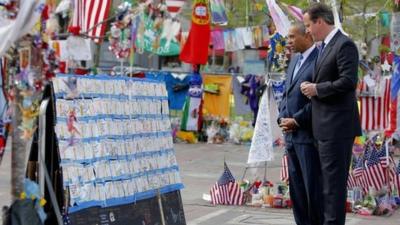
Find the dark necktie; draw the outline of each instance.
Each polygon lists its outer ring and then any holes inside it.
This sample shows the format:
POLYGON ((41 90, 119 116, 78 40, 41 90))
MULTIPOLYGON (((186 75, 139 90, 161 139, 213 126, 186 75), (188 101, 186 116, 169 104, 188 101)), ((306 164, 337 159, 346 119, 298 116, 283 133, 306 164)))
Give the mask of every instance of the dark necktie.
POLYGON ((319 56, 321 56, 323 52, 325 45, 325 43, 324 40, 320 46, 319 51, 319 56))

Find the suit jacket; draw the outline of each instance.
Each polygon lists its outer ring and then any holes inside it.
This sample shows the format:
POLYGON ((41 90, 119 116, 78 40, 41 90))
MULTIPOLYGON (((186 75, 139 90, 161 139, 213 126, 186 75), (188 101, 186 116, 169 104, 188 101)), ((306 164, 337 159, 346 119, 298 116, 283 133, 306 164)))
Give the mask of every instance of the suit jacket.
POLYGON ((300 54, 294 55, 291 60, 287 72, 287 78, 285 91, 283 99, 281 103, 280 109, 280 113, 278 119, 286 117, 287 118, 294 118, 299 125, 298 129, 293 132, 285 134, 285 139, 286 143, 313 143, 313 139, 311 121, 311 101, 301 93, 300 86, 301 82, 307 81, 311 82, 313 74, 316 59, 318 55, 318 50, 315 48, 303 63, 298 71, 297 75, 293 78, 293 73, 300 54))
POLYGON ((323 51, 318 57, 313 78, 313 83, 316 83, 317 96, 312 97, 312 125, 314 137, 318 140, 330 140, 348 138, 352 138, 361 135, 361 130, 358 107, 356 99, 356 87, 358 79, 358 52, 356 46, 352 40, 338 31, 327 45, 323 51))

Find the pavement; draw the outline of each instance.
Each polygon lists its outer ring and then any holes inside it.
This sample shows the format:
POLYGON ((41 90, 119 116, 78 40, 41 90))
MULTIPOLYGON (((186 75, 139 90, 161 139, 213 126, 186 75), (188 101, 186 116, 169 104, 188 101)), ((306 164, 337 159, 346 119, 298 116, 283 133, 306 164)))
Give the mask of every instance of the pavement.
MULTIPOLYGON (((210 188, 217 180, 223 172, 223 164, 224 158, 236 179, 242 178, 246 164, 249 146, 225 144, 221 145, 207 144, 175 144, 176 153, 182 179, 185 187, 182 191, 182 197, 187 225, 295 225, 291 209, 258 208, 247 206, 214 206, 202 199, 203 193, 208 193, 210 188)), ((400 208, 393 215, 386 217, 371 216, 367 217, 347 213, 346 225, 400 225, 400 208)), ((7 151, 0 166, 0 206, 10 204, 10 189, 11 155, 8 147, 7 151)), ((275 160, 267 163, 267 179, 273 181, 279 181, 280 159, 281 151, 277 151, 275 160)), ((246 174, 247 179, 252 180, 256 177, 263 178, 264 174, 264 167, 256 169, 251 169, 246 174)))
MULTIPOLYGON (((181 175, 185 187, 182 191, 182 196, 186 220, 188 225, 284 225, 294 225, 293 212, 289 209, 259 208, 247 206, 214 206, 202 199, 203 193, 208 193, 212 185, 214 185, 223 172, 223 164, 224 158, 236 179, 241 179, 245 168, 248 154, 249 146, 225 144, 221 145, 209 144, 176 144, 175 146, 178 163, 180 167, 181 175)), ((390 216, 372 216, 366 217, 348 213, 346 221, 346 225, 400 225, 400 209, 390 216)), ((267 163, 267 179, 274 182, 279 181, 279 174, 281 165, 280 160, 283 151, 276 151, 275 160, 267 163)), ((247 179, 252 180, 256 177, 263 178, 264 174, 264 168, 250 170, 246 174, 247 179)))

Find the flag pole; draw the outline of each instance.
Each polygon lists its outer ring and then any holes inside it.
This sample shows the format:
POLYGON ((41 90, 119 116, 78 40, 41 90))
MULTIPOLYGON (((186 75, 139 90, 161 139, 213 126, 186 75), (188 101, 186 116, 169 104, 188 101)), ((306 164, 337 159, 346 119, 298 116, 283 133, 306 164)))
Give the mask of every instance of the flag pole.
MULTIPOLYGON (((389 189, 390 182, 389 175, 389 168, 390 170, 389 165, 390 167, 389 162, 389 140, 386 140, 384 144, 385 144, 386 158, 386 171, 385 182, 388 189, 389 191, 390 187, 389 189)), ((391 193, 389 192, 388 192, 389 194, 391 193)))

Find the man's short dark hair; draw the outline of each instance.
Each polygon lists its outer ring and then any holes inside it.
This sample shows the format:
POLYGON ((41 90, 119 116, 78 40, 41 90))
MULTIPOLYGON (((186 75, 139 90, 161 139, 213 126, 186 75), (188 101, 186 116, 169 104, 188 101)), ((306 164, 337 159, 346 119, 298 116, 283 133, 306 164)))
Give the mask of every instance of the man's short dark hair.
POLYGON ((334 25, 334 18, 332 10, 326 5, 322 3, 316 3, 312 5, 307 9, 306 9, 304 13, 308 13, 310 17, 310 18, 314 23, 318 18, 322 18, 326 23, 330 25, 334 25))

